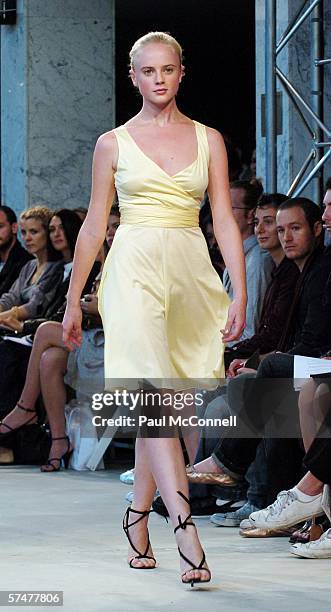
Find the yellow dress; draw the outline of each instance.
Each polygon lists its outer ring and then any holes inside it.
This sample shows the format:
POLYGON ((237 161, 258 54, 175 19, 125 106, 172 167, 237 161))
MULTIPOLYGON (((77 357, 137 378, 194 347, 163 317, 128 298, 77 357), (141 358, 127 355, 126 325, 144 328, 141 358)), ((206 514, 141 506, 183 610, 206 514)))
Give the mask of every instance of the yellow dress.
POLYGON ((105 367, 106 389, 118 387, 118 380, 131 381, 132 388, 138 388, 137 381, 146 380, 153 384, 158 379, 158 387, 169 388, 169 380, 179 379, 177 388, 186 388, 192 386, 188 379, 205 384, 223 376, 223 346, 220 331, 226 323, 229 301, 220 279, 211 263, 205 240, 199 227, 199 214, 200 204, 208 184, 209 149, 205 126, 194 121, 198 145, 197 160, 171 177, 142 151, 124 126, 114 129, 118 145, 119 155, 115 181, 120 207, 121 221, 105 263, 99 291, 99 308, 105 332, 105 367))

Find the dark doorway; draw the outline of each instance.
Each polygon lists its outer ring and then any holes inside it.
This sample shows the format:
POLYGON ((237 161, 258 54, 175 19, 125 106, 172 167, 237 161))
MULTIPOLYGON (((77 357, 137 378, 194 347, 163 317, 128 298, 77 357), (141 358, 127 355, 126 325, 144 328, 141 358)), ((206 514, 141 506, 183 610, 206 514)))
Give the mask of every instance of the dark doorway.
POLYGON ((178 39, 184 50, 186 73, 178 98, 178 103, 182 111, 199 121, 217 129, 228 136, 242 149, 244 161, 248 161, 255 144, 255 0, 168 0, 164 1, 150 0, 116 0, 116 124, 120 125, 140 109, 140 100, 128 78, 128 52, 136 39, 151 30, 159 30, 168 31, 178 39))

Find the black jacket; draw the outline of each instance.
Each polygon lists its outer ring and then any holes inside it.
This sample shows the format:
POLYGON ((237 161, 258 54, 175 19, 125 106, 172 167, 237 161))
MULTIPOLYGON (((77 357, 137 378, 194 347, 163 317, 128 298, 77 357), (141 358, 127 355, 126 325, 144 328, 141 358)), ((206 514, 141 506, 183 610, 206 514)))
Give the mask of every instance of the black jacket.
POLYGON ((8 258, 5 264, 0 272, 0 298, 3 293, 7 293, 15 281, 17 279, 22 268, 32 257, 22 246, 18 240, 16 242, 10 251, 8 258))
MULTIPOLYGON (((252 337, 237 343, 231 349, 238 351, 238 356, 250 355, 259 350, 260 354, 264 354, 275 350, 278 346, 288 315, 293 299, 299 275, 299 268, 291 261, 285 257, 271 275, 271 280, 266 291, 264 298, 262 311, 258 329, 256 333, 252 337)), ((232 358, 235 358, 235 354, 232 354, 232 358)))
POLYGON ((317 249, 308 260, 301 274, 297 287, 297 291, 289 318, 290 325, 283 331, 288 332, 285 345, 279 348, 293 354, 319 357, 330 349, 331 339, 331 247, 324 250, 317 249))

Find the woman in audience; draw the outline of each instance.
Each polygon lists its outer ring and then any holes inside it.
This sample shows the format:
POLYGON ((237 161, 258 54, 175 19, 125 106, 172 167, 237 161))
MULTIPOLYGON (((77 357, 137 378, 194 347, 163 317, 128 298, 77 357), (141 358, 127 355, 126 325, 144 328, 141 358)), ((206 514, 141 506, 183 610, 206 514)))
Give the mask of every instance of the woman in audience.
MULTIPOLYGON (((32 421, 36 418, 35 404, 41 391, 48 417, 52 438, 52 443, 48 463, 40 469, 45 472, 59 471, 61 464, 61 459, 67 460, 71 450, 69 440, 65 433, 64 409, 66 401, 66 390, 64 382, 64 376, 67 370, 68 358, 69 354, 62 341, 62 326, 60 322, 51 321, 42 323, 38 329, 35 336, 27 371, 25 384, 19 401, 14 409, 7 417, 1 426, 10 429, 9 433, 27 423, 27 413, 32 415, 32 421)), ((101 328, 101 321, 99 316, 96 293, 98 282, 96 278, 94 289, 91 294, 85 295, 81 302, 81 306, 85 321, 85 330, 97 325, 101 328)), ((111 246, 119 221, 119 212, 117 207, 110 213, 107 229, 107 245, 111 246)), ((74 355, 70 355, 71 362, 75 359, 74 355)))
MULTIPOLYGON (((0 360, 2 366, 0 372, 0 387, 2 391, 0 403, 0 411, 5 414, 12 409, 18 399, 25 380, 26 370, 33 340, 33 335, 41 322, 51 319, 64 302, 68 288, 74 250, 76 241, 81 224, 80 218, 72 211, 63 209, 51 214, 48 228, 51 246, 57 256, 62 258, 53 274, 49 275, 47 283, 43 284, 42 302, 39 306, 38 318, 34 317, 23 321, 15 316, 15 311, 10 310, 2 322, 7 327, 3 329, 3 337, 0 343, 0 360)), ((0 437, 8 431, 4 424, 0 429, 0 437)), ((8 426, 12 425, 9 419, 8 426)))
POLYGON ((0 325, 6 325, 6 319, 14 317, 20 321, 36 316, 44 300, 44 292, 55 272, 62 265, 59 261, 61 257, 61 252, 55 249, 48 232, 48 225, 53 213, 47 207, 37 206, 23 212, 20 218, 21 232, 27 251, 35 257, 26 263, 23 267, 18 277, 8 292, 3 294, 0 299, 0 325))

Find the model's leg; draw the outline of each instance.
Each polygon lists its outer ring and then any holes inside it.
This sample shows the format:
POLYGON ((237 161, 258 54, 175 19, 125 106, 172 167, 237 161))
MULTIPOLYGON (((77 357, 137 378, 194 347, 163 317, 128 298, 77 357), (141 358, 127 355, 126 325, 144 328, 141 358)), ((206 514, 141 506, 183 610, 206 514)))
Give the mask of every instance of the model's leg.
POLYGON ((68 449, 68 442, 66 438, 65 421, 64 411, 66 400, 66 391, 64 381, 64 376, 67 368, 68 352, 66 349, 59 347, 51 347, 42 353, 40 364, 40 380, 41 390, 50 427, 52 439, 59 438, 65 438, 52 441, 49 457, 49 463, 41 467, 43 471, 53 471, 60 467, 60 461, 57 461, 53 458, 60 458, 68 449))
MULTIPOLYGON (((188 486, 182 449, 178 438, 146 438, 145 446, 151 470, 174 527, 184 523, 190 512, 189 504, 179 495, 178 490, 188 499, 188 486)), ((198 566, 202 559, 203 553, 195 527, 184 526, 176 531, 176 537, 178 545, 185 556, 198 566)), ((209 580, 210 575, 207 569, 193 570, 189 564, 180 558, 181 567, 184 581, 189 583, 193 579, 209 580)))
MULTIPOLYGON (((137 438, 135 448, 135 465, 134 494, 131 508, 138 511, 149 511, 156 491, 156 484, 152 474, 149 462, 149 457, 146 447, 146 440, 143 438, 137 438)), ((130 527, 127 534, 138 551, 143 554, 146 549, 148 541, 148 534, 147 529, 148 515, 139 520, 134 526, 130 527)), ((128 555, 128 561, 134 568, 155 567, 155 560, 146 558, 142 559, 136 559, 137 552, 130 545, 128 555)), ((129 511, 128 520, 129 525, 139 519, 139 515, 129 511)), ((146 554, 150 557, 154 557, 151 545, 146 554)))
MULTIPOLYGON (((32 410, 34 409, 36 401, 40 393, 40 382, 39 369, 41 356, 45 350, 51 346, 62 346, 62 324, 54 322, 48 322, 41 325, 36 332, 28 366, 25 384, 20 399, 18 403, 23 407, 32 410)), ((6 416, 3 422, 14 429, 20 426, 29 420, 32 415, 16 407, 6 416)), ((9 430, 4 427, 0 427, 0 433, 5 433, 9 430)))

